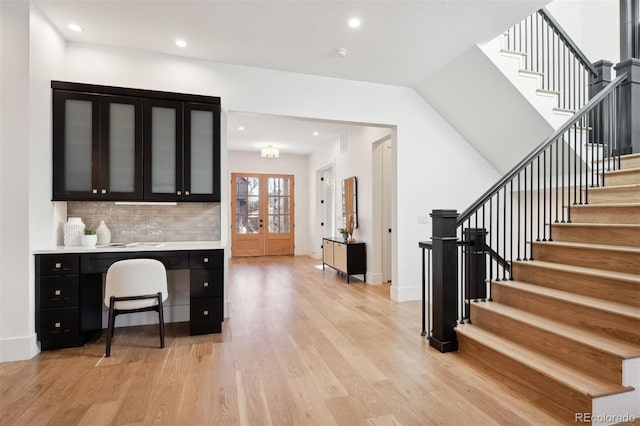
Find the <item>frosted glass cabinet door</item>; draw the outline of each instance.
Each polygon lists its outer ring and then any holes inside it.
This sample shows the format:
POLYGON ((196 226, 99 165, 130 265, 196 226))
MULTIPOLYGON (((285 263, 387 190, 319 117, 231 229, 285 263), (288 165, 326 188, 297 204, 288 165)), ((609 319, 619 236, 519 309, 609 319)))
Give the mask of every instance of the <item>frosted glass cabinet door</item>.
POLYGON ((185 134, 184 145, 184 200, 191 201, 219 201, 220 197, 220 130, 219 126, 220 118, 220 106, 192 103, 184 103, 184 130, 185 134))
POLYGON ((148 200, 177 200, 182 199, 183 190, 182 185, 182 103, 178 102, 157 100, 144 100, 144 119, 145 179, 144 198, 148 200))
POLYGON ((142 198, 142 99, 134 98, 111 96, 101 96, 101 120, 102 126, 101 149, 101 186, 100 193, 106 198, 121 200, 133 200, 142 198))
POLYGON ((90 198, 98 193, 99 177, 99 169, 95 165, 99 164, 100 159, 99 130, 99 96, 73 92, 54 92, 53 139, 54 144, 53 157, 54 163, 53 186, 53 200, 82 199, 90 198))

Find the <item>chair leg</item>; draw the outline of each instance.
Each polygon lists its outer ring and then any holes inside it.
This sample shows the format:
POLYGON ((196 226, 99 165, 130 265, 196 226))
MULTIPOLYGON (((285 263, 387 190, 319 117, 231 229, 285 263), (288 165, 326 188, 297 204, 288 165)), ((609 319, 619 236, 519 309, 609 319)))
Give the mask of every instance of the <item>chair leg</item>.
POLYGON ((158 308, 159 318, 160 340, 160 347, 163 348, 165 347, 164 338, 165 331, 164 322, 163 309, 162 294, 160 291, 158 294, 158 308))
POLYGON ((108 326, 107 333, 107 338, 105 356, 110 358, 110 351, 113 334, 114 330, 115 314, 114 309, 115 301, 115 297, 112 295, 110 299, 109 310, 108 326))

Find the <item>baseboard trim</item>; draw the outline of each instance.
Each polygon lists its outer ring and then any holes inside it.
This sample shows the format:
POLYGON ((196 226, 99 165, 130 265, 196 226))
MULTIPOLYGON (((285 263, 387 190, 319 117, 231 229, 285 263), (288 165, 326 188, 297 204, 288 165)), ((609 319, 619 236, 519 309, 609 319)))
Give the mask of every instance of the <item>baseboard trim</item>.
POLYGON ((392 283, 390 294, 391 299, 397 302, 413 301, 417 300, 421 300, 422 296, 422 291, 421 286, 399 287, 392 283))
POLYGON ((23 360, 27 360, 32 358, 40 352, 37 342, 37 337, 35 333, 29 335, 13 338, 4 338, 0 339, 0 362, 6 362, 23 360))
POLYGON ((381 285, 382 283, 382 273, 379 273, 367 272, 367 283, 373 285, 381 285))

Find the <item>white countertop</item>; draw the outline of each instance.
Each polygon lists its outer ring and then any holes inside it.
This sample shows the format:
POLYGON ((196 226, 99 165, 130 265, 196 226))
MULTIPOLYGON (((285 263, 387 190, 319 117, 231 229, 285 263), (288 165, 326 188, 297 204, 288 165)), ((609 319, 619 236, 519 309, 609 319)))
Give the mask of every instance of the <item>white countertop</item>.
POLYGON ((152 251, 170 251, 193 250, 203 250, 220 249, 225 247, 221 241, 196 241, 192 242, 140 242, 136 243, 100 246, 89 248, 81 246, 59 246, 54 248, 35 250, 32 254, 57 254, 74 253, 129 252, 152 251))

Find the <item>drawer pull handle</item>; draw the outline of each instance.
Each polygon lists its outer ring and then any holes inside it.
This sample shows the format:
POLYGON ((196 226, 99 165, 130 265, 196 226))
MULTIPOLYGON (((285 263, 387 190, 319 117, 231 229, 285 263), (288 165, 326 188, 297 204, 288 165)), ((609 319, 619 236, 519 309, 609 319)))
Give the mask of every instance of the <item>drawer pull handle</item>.
POLYGON ((55 263, 55 269, 60 269, 62 267, 61 263, 55 263))
POLYGON ((209 311, 208 310, 204 310, 203 312, 203 316, 207 316, 209 315, 209 311))
POLYGON ((203 262, 206 263, 210 262, 209 261, 208 257, 204 257, 206 258, 203 258, 203 262))
POLYGON ((62 290, 58 289, 57 288, 54 292, 55 297, 56 296, 60 296, 62 294, 62 290))
POLYGON ((59 322, 55 322, 54 325, 55 328, 61 328, 61 323, 59 322))
POLYGON ((209 286, 209 282, 208 281, 204 281, 206 282, 203 282, 203 287, 207 287, 209 286))

